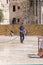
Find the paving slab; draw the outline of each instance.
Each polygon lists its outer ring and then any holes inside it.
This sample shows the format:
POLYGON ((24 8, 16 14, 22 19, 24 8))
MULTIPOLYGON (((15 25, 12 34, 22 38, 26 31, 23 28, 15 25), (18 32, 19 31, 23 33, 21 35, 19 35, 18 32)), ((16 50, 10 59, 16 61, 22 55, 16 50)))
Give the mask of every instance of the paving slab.
POLYGON ((3 65, 16 64, 24 64, 22 63, 27 64, 34 64, 32 63, 36 64, 36 61, 38 65, 38 63, 42 64, 43 62, 43 58, 36 58, 38 57, 34 58, 30 58, 29 59, 28 54, 38 54, 38 37, 36 36, 25 36, 25 39, 22 45, 20 42, 20 40, 19 36, 10 37, 12 36, 8 37, 10 36, 0 36, 0 64, 3 65))

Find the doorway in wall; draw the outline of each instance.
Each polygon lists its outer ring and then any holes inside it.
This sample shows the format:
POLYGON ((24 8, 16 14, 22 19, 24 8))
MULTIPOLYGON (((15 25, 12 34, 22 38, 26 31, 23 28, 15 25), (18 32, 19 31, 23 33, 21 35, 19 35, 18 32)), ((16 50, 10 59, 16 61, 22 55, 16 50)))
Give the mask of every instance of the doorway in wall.
POLYGON ((12 23, 12 24, 16 24, 16 18, 13 18, 12 23))

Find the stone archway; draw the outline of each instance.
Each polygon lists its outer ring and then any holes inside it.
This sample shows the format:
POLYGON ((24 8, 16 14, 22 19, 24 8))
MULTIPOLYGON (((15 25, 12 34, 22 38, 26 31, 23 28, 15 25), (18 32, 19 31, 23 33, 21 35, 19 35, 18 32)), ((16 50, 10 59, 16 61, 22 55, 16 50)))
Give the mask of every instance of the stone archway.
POLYGON ((13 18, 12 20, 12 24, 16 24, 16 18, 13 18))

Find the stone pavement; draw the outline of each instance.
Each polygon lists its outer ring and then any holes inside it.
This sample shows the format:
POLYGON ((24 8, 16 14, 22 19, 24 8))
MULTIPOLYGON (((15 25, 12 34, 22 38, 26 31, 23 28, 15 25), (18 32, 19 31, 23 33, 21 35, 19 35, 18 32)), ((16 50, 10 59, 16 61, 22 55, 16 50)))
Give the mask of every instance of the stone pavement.
POLYGON ((25 36, 25 39, 22 45, 20 42, 19 36, 12 36, 14 37, 8 36, 0 36, 0 65, 7 65, 11 64, 9 65, 14 64, 22 64, 20 63, 24 64, 22 63, 27 64, 34 64, 32 63, 37 64, 35 63, 39 64, 38 63, 42 64, 43 62, 43 58, 30 58, 29 59, 28 54, 38 54, 38 37, 36 36, 25 36))

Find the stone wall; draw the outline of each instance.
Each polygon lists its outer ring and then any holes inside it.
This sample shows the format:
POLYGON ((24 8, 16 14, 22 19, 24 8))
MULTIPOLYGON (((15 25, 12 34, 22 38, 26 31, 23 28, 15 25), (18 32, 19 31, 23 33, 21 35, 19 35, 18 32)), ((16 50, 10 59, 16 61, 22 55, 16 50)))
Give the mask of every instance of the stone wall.
MULTIPOLYGON (((27 0, 21 0, 23 1, 19 0, 16 0, 12 1, 14 0, 10 0, 9 10, 10 14, 9 13, 10 17, 10 22, 12 23, 13 18, 16 18, 16 22, 19 22, 17 20, 19 17, 20 21, 21 22, 26 22, 27 24, 28 20, 28 16, 27 9, 27 0), (13 10, 13 5, 15 5, 16 11, 14 13, 13 10), (18 9, 18 5, 20 8, 21 9, 18 9)), ((28 3, 28 4, 29 4, 30 3, 28 3)), ((28 7, 29 9, 29 6, 28 7)), ((29 2, 29 0, 28 1, 29 2)))
POLYGON ((24 22, 28 24, 28 23, 31 24, 41 24, 41 4, 39 0, 8 0, 8 2, 7 4, 7 0, 0 0, 1 3, 0 4, 1 8, 0 6, 1 9, 2 7, 4 16, 4 20, 3 25, 4 23, 7 24, 7 23, 12 24, 13 21, 13 23, 16 22, 14 23, 24 22), (15 10, 16 9, 13 13, 13 6, 15 6, 15 10), (37 7, 36 5, 37 3, 37 7), (37 2, 36 3, 36 1, 37 1, 37 2), (39 7, 39 5, 40 5, 40 6, 39 7))
POLYGON ((33 24, 35 23, 34 20, 35 22, 34 17, 34 13, 33 15, 34 9, 34 1, 32 0, 33 1, 29 0, 21 0, 23 1, 19 0, 10 0, 9 9, 10 15, 9 13, 10 17, 10 21, 12 24, 13 18, 16 18, 16 24, 18 21, 18 17, 20 20, 19 22, 23 22, 31 24, 33 24), (13 10, 13 5, 15 5, 16 11, 14 13, 13 10), (21 9, 18 9, 18 5, 20 8, 21 9))

